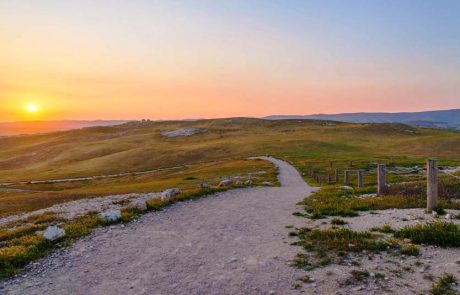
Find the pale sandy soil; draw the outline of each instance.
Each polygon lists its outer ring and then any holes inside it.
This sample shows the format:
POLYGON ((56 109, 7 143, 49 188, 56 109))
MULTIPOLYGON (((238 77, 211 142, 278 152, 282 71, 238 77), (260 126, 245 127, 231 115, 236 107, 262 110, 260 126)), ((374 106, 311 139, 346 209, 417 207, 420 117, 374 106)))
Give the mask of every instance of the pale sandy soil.
MULTIPOLYGON (((309 275, 315 279, 314 283, 306 284, 313 288, 312 293, 317 294, 428 294, 432 284, 432 278, 436 279, 446 272, 453 274, 460 280, 460 248, 442 248, 430 246, 422 246, 420 256, 416 257, 384 253, 376 255, 370 260, 367 253, 362 253, 352 256, 345 265, 331 265, 308 272, 309 275), (371 277, 363 282, 349 284, 345 283, 351 276, 351 270, 367 271, 374 274, 384 274, 384 279, 371 277), (361 261, 361 265, 356 266, 351 262, 354 260, 361 261)), ((349 223, 345 227, 358 231, 368 230, 373 227, 380 227, 387 224, 396 229, 412 224, 424 223, 435 220, 445 220, 441 218, 435 218, 430 214, 425 214, 423 209, 376 210, 377 215, 367 212, 361 213, 360 217, 341 218, 349 223)), ((307 220, 307 227, 329 228, 331 218, 318 220, 307 220)), ((460 213, 458 210, 447 210, 455 214, 460 213)), ((460 224, 460 220, 448 220, 455 223, 460 224)))

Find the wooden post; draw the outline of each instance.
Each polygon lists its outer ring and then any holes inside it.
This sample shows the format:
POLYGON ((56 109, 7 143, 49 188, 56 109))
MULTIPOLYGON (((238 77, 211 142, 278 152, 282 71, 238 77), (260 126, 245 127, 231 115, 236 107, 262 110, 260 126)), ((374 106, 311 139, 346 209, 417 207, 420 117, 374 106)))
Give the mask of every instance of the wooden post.
POLYGON ((378 195, 380 195, 384 193, 386 189, 386 168, 385 164, 378 164, 377 171, 377 181, 378 195))
POLYGON ((363 171, 363 169, 362 171, 361 169, 357 171, 358 181, 358 187, 363 187, 364 182, 363 171))
POLYGON ((345 185, 348 184, 349 180, 349 176, 350 172, 349 170, 345 170, 344 173, 344 183, 345 185))
POLYGON ((427 213, 431 213, 433 209, 437 206, 438 198, 438 165, 436 160, 430 159, 427 162, 427 213))
POLYGON ((335 170, 335 182, 338 183, 339 181, 339 170, 337 167, 335 170))

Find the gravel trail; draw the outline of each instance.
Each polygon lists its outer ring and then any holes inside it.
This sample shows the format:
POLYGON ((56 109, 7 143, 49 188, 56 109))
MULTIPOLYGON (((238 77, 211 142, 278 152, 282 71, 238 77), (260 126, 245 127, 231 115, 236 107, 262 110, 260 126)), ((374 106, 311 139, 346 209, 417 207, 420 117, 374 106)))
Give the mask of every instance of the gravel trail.
POLYGON ((272 158, 262 157, 279 167, 281 187, 261 187, 228 191, 195 201, 179 203, 163 211, 144 215, 137 222, 98 229, 93 234, 78 241, 71 247, 29 266, 22 276, 1 283, 0 293, 11 294, 287 294, 300 292, 291 288, 293 281, 303 274, 288 263, 299 250, 291 246, 286 225, 300 226, 299 222, 304 222, 302 218, 297 218, 291 215, 297 208, 296 203, 315 190, 305 183, 295 168, 285 162, 272 158))

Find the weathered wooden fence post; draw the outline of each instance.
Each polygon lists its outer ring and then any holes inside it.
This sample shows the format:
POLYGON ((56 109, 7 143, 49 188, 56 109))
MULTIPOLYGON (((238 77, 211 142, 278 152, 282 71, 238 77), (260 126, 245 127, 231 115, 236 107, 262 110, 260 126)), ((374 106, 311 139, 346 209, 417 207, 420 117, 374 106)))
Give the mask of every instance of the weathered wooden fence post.
POLYGON ((427 212, 431 213, 433 209, 437 206, 438 198, 438 165, 436 160, 430 159, 427 162, 427 212))
POLYGON ((364 182, 363 171, 363 169, 362 171, 361 169, 357 171, 358 181, 358 187, 363 187, 364 182))
POLYGON ((349 170, 345 170, 344 173, 344 184, 347 185, 349 181, 349 176, 350 172, 349 170))
POLYGON ((338 183, 339 181, 339 170, 337 167, 335 170, 335 182, 338 183))
POLYGON ((377 171, 377 181, 378 195, 380 195, 384 193, 386 189, 387 185, 386 184, 386 168, 385 164, 378 164, 377 171))

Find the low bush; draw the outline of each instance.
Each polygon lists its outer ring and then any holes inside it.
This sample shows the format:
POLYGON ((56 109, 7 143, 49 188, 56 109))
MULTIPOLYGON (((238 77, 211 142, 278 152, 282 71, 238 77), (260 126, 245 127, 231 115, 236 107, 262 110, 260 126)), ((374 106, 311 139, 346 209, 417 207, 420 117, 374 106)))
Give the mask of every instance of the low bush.
POLYGON ((453 285, 457 283, 457 279, 451 274, 445 274, 439 278, 437 282, 434 283, 431 290, 430 289, 430 294, 435 295, 454 295, 458 294, 453 287, 453 285))
POLYGON ((339 218, 334 218, 331 220, 331 224, 336 225, 344 225, 349 223, 344 220, 339 218))
POLYGON ((418 256, 420 253, 420 247, 416 245, 408 244, 410 245, 406 245, 402 247, 401 248, 400 250, 401 254, 402 254, 410 256, 418 256))
POLYGON ((425 224, 411 225, 403 228, 395 232, 395 237, 406 238, 410 239, 414 243, 419 244, 423 244, 434 245, 442 247, 460 247, 460 226, 450 222, 437 221, 425 224))

